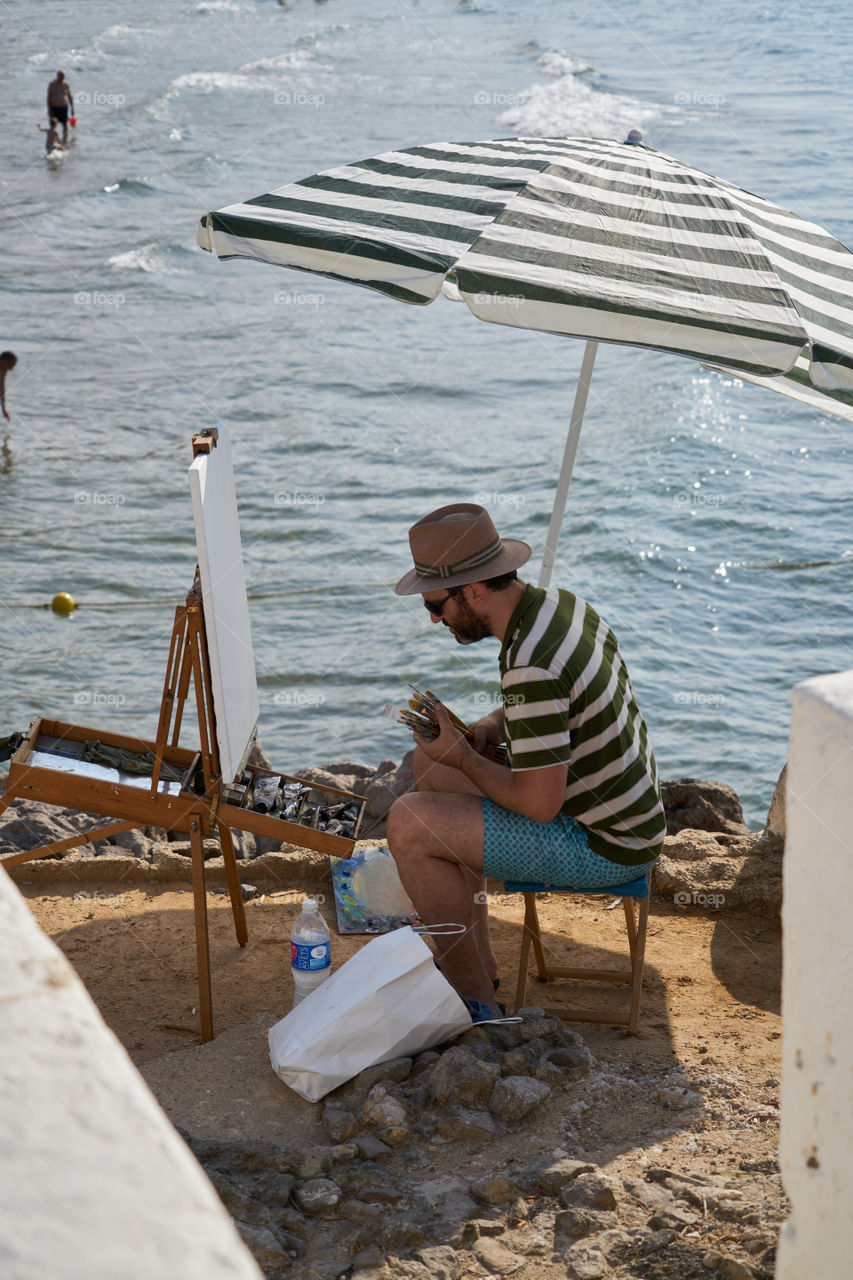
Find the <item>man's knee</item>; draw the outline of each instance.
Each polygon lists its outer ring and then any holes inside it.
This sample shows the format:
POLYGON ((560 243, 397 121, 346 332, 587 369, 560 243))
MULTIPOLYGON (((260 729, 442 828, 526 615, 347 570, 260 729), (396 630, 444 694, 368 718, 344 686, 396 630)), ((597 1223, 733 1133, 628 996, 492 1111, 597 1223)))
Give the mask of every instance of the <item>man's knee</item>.
POLYGON ((419 800, 418 794, 410 792, 396 799, 392 805, 387 818, 387 837, 392 855, 397 859, 404 855, 417 828, 415 811, 419 800))

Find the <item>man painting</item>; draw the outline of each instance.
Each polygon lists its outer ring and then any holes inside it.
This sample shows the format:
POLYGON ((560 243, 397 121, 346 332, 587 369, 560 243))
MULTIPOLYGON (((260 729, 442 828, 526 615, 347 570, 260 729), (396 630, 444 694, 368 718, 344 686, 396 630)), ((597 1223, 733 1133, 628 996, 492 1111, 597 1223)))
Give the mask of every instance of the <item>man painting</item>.
POLYGON ((412 527, 409 534, 414 566, 394 588, 399 595, 421 594, 434 623, 441 622, 462 645, 493 636, 500 642, 501 706, 475 724, 473 745, 452 724, 438 705, 439 737, 431 739, 416 735, 415 772, 417 790, 396 800, 388 819, 388 841, 404 885, 425 924, 451 920, 466 925, 464 936, 436 939, 438 964, 468 1005, 474 1022, 500 1015, 494 996, 497 964, 489 939, 485 876, 588 888, 614 886, 646 873, 662 849, 665 821, 654 757, 616 638, 592 606, 569 591, 534 588, 516 576, 532 552, 526 543, 500 538, 486 510, 471 504, 453 504, 431 513, 412 527), (488 746, 506 741, 509 766, 490 758, 488 746))

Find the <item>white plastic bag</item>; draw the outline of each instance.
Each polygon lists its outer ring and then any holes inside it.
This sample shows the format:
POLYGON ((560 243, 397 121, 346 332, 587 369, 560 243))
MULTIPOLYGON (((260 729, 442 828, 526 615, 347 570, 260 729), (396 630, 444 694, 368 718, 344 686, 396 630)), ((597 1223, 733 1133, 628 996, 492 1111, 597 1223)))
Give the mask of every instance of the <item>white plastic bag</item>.
POLYGON ((308 1101, 316 1101, 369 1066, 418 1052, 451 1038, 472 1025, 470 1016, 459 996, 435 966, 432 950, 409 926, 373 938, 269 1031, 270 1060, 279 1078, 308 1101))

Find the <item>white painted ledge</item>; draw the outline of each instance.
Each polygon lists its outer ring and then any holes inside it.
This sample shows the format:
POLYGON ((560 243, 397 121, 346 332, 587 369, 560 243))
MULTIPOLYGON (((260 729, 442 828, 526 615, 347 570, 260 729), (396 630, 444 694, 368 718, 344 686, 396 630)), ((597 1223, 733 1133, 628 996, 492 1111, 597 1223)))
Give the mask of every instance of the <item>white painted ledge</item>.
POLYGON ((39 928, 9 876, 0 869, 0 1275, 5 1280, 243 1280, 259 1280, 261 1274, 202 1170, 168 1121, 65 958, 39 928))
POLYGON ((848 1280, 853 1272, 853 1215, 850 1211, 853 1164, 853 903, 853 671, 808 679, 794 689, 789 752, 783 892, 783 1052, 780 1155, 783 1180, 793 1208, 781 1234, 776 1274, 777 1280, 848 1280))

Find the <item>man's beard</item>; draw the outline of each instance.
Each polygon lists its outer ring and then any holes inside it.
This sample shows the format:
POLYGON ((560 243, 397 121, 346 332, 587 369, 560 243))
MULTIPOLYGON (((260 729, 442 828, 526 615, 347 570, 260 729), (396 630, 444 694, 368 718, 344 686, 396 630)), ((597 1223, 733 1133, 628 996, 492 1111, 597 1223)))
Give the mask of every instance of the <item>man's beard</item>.
POLYGON ((471 644, 493 635, 490 624, 474 612, 464 597, 458 596, 455 601, 456 607, 456 619, 452 626, 445 618, 445 626, 452 630, 458 643, 466 645, 471 644))

